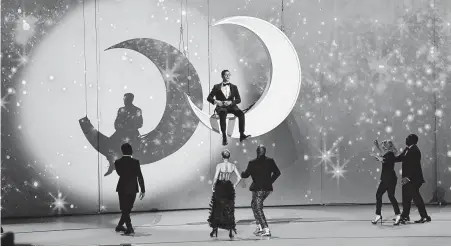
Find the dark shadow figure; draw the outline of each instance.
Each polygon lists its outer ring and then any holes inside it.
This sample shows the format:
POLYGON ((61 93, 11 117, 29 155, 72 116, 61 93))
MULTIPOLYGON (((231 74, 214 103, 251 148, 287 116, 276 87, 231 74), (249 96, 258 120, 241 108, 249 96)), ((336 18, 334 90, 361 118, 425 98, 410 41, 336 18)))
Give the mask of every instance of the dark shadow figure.
MULTIPOLYGON (((101 153, 105 155, 109 162, 109 170, 103 175, 106 176, 112 173, 115 169, 114 164, 115 161, 121 157, 121 144, 128 143, 135 147, 138 154, 141 148, 140 134, 138 130, 143 126, 143 121, 142 110, 134 105, 133 104, 134 96, 131 92, 124 95, 124 107, 118 108, 117 116, 114 125, 116 131, 109 137, 107 137, 99 132, 98 135, 86 135, 87 138, 91 138, 92 140, 87 139, 91 143, 96 143, 99 145, 95 148, 101 153)), ((80 119, 80 124, 85 131, 87 125, 92 125, 87 117, 80 119)), ((95 131, 94 126, 91 131, 95 131)))

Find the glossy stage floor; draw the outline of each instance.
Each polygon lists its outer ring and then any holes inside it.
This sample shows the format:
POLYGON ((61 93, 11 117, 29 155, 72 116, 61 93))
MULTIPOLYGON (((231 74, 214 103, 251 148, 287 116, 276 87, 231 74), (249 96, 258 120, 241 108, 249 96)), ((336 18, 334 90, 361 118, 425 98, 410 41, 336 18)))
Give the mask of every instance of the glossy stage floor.
MULTIPOLYGON (((5 231, 12 231, 16 233, 16 242, 38 245, 451 245, 451 207, 428 206, 429 213, 432 218, 432 222, 423 224, 409 224, 398 226, 393 226, 393 213, 390 205, 384 205, 383 210, 384 220, 383 224, 373 225, 369 222, 374 216, 374 206, 315 206, 293 207, 268 207, 264 209, 272 232, 272 237, 256 237, 252 233, 255 229, 251 208, 236 209, 237 229, 238 233, 233 239, 229 239, 227 231, 219 231, 218 238, 209 238, 210 229, 206 221, 208 210, 175 211, 167 212, 141 213, 133 213, 132 218, 136 232, 134 236, 124 236, 113 231, 120 214, 99 215, 13 220, 4 220, 2 224, 5 231)), ((414 206, 411 215, 412 220, 419 219, 418 213, 414 206)))

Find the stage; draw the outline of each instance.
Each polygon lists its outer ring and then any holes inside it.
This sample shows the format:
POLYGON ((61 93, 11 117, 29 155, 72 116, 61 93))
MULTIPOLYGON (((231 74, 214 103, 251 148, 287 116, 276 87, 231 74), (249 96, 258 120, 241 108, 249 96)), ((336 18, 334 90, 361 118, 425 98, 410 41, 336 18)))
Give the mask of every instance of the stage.
POLYGON ((394 215, 390 205, 384 205, 383 210, 384 220, 383 224, 373 225, 369 222, 374 218, 374 205, 353 205, 351 206, 314 206, 292 207, 267 207, 265 211, 272 233, 272 237, 255 237, 252 233, 255 229, 251 208, 241 208, 236 210, 237 234, 234 239, 230 240, 226 231, 220 230, 217 238, 209 238, 210 229, 206 221, 209 210, 171 211, 167 212, 137 213, 132 214, 132 219, 135 229, 135 236, 124 236, 114 231, 115 226, 120 215, 116 214, 81 216, 75 216, 32 219, 11 219, 2 221, 4 230, 16 232, 16 243, 28 243, 36 245, 374 245, 449 245, 451 241, 451 207, 428 206, 427 211, 432 218, 432 222, 423 224, 416 224, 412 222, 420 218, 414 206, 411 215, 412 223, 393 227, 393 219, 394 215))

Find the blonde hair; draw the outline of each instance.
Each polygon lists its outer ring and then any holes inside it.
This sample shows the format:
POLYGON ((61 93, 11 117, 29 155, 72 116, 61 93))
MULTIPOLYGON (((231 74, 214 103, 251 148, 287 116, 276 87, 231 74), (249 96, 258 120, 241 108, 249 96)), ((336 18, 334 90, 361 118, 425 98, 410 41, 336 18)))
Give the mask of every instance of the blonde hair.
POLYGON ((381 142, 382 147, 388 151, 390 151, 396 154, 398 151, 394 145, 393 141, 389 140, 385 140, 381 142))

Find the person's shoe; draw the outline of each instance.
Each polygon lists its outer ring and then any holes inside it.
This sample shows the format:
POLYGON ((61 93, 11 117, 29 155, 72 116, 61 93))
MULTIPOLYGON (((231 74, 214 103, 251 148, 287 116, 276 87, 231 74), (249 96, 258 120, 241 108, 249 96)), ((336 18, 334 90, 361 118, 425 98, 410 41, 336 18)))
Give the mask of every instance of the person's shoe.
POLYGON ((125 230, 124 235, 133 235, 135 233, 133 227, 127 227, 126 232, 125 230))
POLYGON ((228 145, 227 137, 222 136, 224 137, 223 138, 222 145, 224 146, 228 145))
POLYGON ((260 234, 258 235, 264 237, 269 237, 271 236, 271 232, 270 232, 269 228, 264 228, 260 234))
POLYGON ((402 219, 401 215, 396 215, 396 216, 395 220, 394 225, 397 225, 395 226, 399 225, 402 219))
POLYGON ((431 217, 429 216, 425 217, 420 219, 421 220, 413 221, 416 223, 422 223, 431 222, 431 217))
POLYGON ((244 141, 245 140, 251 136, 249 135, 245 135, 243 132, 240 136, 240 142, 244 141))
POLYGON ((382 216, 380 215, 376 215, 376 218, 372 221, 370 222, 375 225, 376 224, 380 221, 381 225, 382 223, 382 216))
POLYGON ((215 237, 213 236, 217 237, 218 232, 218 228, 213 228, 213 229, 210 234, 210 237, 215 237))
POLYGON ((257 225, 257 227, 255 231, 253 233, 254 235, 259 236, 263 231, 263 230, 260 225, 257 225))
POLYGON ((117 232, 125 232, 127 229, 122 225, 118 226, 115 228, 116 233, 117 232))
POLYGON ((8 232, 4 233, 1 237, 1 245, 4 246, 13 246, 15 245, 15 241, 14 238, 15 240, 14 233, 12 232, 8 232))

